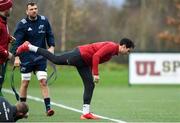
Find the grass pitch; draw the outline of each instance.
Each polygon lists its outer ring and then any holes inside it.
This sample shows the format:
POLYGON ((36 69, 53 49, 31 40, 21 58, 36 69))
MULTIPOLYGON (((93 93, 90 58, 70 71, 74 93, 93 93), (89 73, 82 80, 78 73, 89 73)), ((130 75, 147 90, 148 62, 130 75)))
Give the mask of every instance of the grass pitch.
MULTIPOLYGON (((100 84, 96 85, 91 105, 91 111, 99 115, 128 122, 180 122, 180 94, 179 85, 175 85, 171 86, 169 85, 161 86, 163 85, 145 86, 128 86, 128 70, 127 66, 115 66, 107 64, 104 67, 103 64, 100 68, 100 84), (108 69, 101 69, 106 68, 108 69)), ((68 67, 58 66, 58 79, 50 86, 51 98, 52 101, 61 104, 81 110, 82 108, 82 100, 83 86, 80 78, 74 67, 68 67)), ((45 111, 44 104, 33 100, 27 100, 30 108, 30 114, 28 119, 18 120, 21 122, 85 122, 112 122, 108 120, 100 120, 96 121, 88 120, 83 121, 79 119, 81 114, 76 112, 64 109, 59 107, 53 106, 53 108, 55 111, 55 115, 52 117, 45 117, 45 111)), ((35 76, 33 76, 28 90, 28 94, 32 96, 42 98, 41 93, 38 82, 35 76)), ((11 69, 12 68, 8 67, 4 88, 10 89, 10 77, 11 69)), ((18 69, 15 73, 15 80, 16 88, 19 88, 20 80, 20 75, 18 69)), ((12 103, 16 103, 15 97, 12 94, 4 93, 5 98, 6 98, 12 103)), ((49 67, 49 73, 51 70, 49 67)))

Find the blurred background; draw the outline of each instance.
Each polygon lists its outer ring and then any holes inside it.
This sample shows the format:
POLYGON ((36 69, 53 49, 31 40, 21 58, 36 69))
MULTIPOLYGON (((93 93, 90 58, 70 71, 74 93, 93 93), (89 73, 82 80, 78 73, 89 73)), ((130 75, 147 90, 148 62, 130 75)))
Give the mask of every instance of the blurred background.
MULTIPOLYGON (((99 41, 112 40, 118 42, 121 38, 126 37, 131 39, 135 41, 136 47, 135 51, 156 52, 173 52, 179 51, 180 35, 179 37, 180 29, 180 0, 15 0, 11 18, 9 20, 10 31, 12 34, 16 25, 19 20, 26 16, 25 14, 26 4, 29 1, 33 1, 38 2, 39 14, 47 16, 52 26, 55 35, 56 41, 56 52, 64 51, 69 50, 79 45, 99 41)), ((122 57, 112 59, 117 62, 127 62, 127 57, 122 58, 122 57)))

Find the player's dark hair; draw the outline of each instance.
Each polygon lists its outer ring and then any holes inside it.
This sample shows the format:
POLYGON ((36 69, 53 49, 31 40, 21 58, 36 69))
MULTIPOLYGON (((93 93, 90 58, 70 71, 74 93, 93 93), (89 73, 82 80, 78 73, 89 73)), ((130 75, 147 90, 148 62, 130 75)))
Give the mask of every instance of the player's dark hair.
POLYGON ((124 39, 120 39, 122 40, 118 43, 121 45, 125 45, 127 47, 125 48, 130 48, 134 49, 135 47, 135 46, 132 40, 131 40, 127 38, 122 38, 124 39))
POLYGON ((29 107, 28 107, 27 103, 23 102, 18 102, 16 105, 17 109, 17 113, 18 112, 25 114, 29 111, 29 107))
POLYGON ((31 6, 37 5, 37 3, 35 2, 29 2, 26 4, 26 8, 28 8, 29 4, 31 6))

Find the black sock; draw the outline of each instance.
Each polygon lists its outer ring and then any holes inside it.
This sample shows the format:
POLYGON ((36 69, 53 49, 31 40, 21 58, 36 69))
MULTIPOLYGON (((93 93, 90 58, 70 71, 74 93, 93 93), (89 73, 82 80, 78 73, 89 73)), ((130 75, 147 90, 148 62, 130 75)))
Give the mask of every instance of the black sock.
POLYGON ((46 106, 46 111, 47 111, 51 109, 50 98, 44 98, 45 108, 46 106))
POLYGON ((26 99, 28 98, 24 97, 20 97, 20 102, 26 102, 26 99))

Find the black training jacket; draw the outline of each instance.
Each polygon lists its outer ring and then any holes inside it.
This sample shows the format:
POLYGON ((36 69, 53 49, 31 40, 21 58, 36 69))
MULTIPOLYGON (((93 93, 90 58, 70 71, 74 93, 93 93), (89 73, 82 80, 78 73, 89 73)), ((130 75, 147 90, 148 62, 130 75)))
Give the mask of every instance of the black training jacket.
POLYGON ((17 120, 16 117, 16 111, 17 113, 16 107, 11 105, 5 98, 1 97, 0 98, 0 122, 15 122, 17 120))

